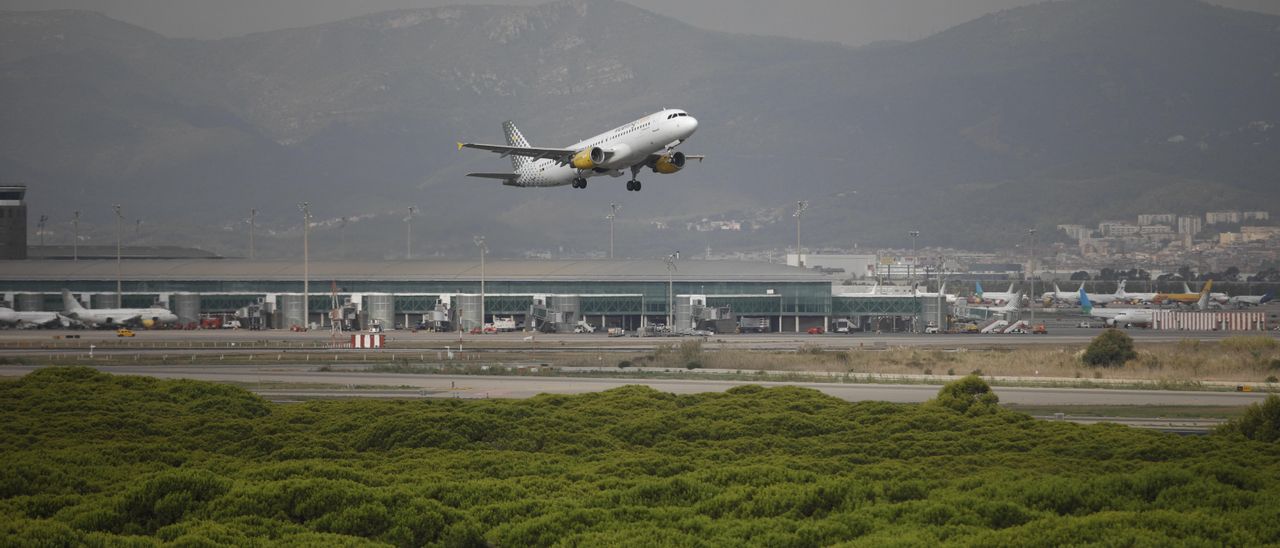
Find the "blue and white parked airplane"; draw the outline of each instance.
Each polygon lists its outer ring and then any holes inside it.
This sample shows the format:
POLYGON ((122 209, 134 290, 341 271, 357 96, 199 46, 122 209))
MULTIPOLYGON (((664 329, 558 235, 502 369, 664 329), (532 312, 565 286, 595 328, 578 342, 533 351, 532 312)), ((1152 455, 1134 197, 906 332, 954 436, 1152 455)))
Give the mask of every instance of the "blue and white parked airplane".
POLYGON ((647 167, 656 173, 672 174, 681 170, 689 159, 703 160, 703 156, 686 155, 674 150, 694 133, 699 122, 682 109, 666 109, 564 148, 532 147, 511 120, 503 123, 507 145, 458 143, 458 148, 474 148, 511 156, 514 173, 469 173, 467 176, 501 180, 505 186, 526 187, 548 187, 570 185, 574 188, 586 188, 588 178, 603 175, 619 177, 628 169, 631 175, 626 185, 627 191, 640 191, 642 186, 636 175, 647 167))

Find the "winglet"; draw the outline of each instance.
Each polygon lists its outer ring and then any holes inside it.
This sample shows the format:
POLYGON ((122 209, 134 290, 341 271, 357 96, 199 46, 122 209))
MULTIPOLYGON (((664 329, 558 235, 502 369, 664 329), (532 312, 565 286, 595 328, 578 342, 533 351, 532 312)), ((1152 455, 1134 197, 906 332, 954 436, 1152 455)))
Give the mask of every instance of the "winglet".
POLYGON ((464 143, 460 142, 457 142, 457 146, 459 151, 464 147, 464 143))

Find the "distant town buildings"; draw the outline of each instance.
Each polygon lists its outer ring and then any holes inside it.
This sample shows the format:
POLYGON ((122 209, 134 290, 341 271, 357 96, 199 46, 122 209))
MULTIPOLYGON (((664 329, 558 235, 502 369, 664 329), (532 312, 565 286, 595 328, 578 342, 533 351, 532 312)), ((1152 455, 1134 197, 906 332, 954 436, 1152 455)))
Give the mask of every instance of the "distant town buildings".
POLYGON ((1240 211, 1212 211, 1206 213, 1205 218, 1206 224, 1212 225, 1215 224, 1239 224, 1242 220, 1242 215, 1240 211))
POLYGON ((1197 216, 1179 216, 1177 219, 1177 233, 1184 235, 1193 236, 1201 232, 1203 225, 1203 221, 1201 217, 1197 216))
POLYGON ((1162 213, 1160 214, 1142 214, 1138 215, 1138 225, 1142 226, 1162 224, 1162 225, 1173 226, 1176 222, 1177 215, 1170 213, 1162 213))

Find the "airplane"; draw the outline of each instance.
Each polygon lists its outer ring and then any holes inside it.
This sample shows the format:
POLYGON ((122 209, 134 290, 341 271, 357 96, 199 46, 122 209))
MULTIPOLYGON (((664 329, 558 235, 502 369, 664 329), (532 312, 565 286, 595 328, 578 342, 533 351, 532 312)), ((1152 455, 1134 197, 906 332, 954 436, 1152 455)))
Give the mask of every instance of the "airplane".
POLYGON ((0 324, 13 325, 22 329, 42 327, 71 327, 70 319, 56 312, 45 312, 27 311, 19 312, 6 307, 0 307, 0 324))
POLYGON ((1085 283, 1081 282, 1080 287, 1077 291, 1069 292, 1061 291, 1057 283, 1053 282, 1053 291, 1047 291, 1042 294, 1041 300, 1046 303, 1054 302, 1075 303, 1079 301, 1079 290, 1083 289, 1085 283))
POLYGON ((1233 305, 1240 309, 1248 306, 1259 306, 1271 301, 1275 298, 1275 291, 1273 290, 1259 296, 1239 296, 1231 297, 1227 300, 1227 304, 1233 305))
POLYGON ((1109 327, 1121 326, 1150 326, 1153 321, 1154 311, 1150 309, 1121 308, 1117 309, 1095 309, 1087 293, 1081 288, 1078 296, 1081 308, 1085 315, 1097 319, 1101 319, 1109 327))
POLYGON ((1126 280, 1121 280, 1116 293, 1117 298, 1122 301, 1131 302, 1154 303, 1159 293, 1126 292, 1125 287, 1126 280))
MULTIPOLYGON (((1103 320, 1107 326, 1138 326, 1149 327, 1153 322, 1155 309, 1141 308, 1094 309, 1088 295, 1082 288, 1080 292, 1080 302, 1082 310, 1087 316, 1103 320)), ((1207 310, 1209 301, 1208 283, 1200 294, 1196 304, 1199 310, 1207 310)))
POLYGON ((135 323, 148 327, 152 327, 158 324, 172 323, 177 321, 177 316, 165 308, 154 306, 142 309, 134 308, 86 309, 71 294, 68 290, 63 289, 64 315, 92 326, 114 326, 135 323))
POLYGON ((469 177, 501 180, 503 185, 518 187, 548 187, 568 185, 578 189, 586 188, 588 178, 601 175, 619 177, 628 169, 631 175, 626 185, 627 191, 640 191, 642 186, 636 175, 647 167, 656 173, 673 174, 681 170, 689 159, 703 160, 705 156, 689 155, 673 150, 694 134, 699 122, 682 109, 665 109, 564 148, 532 147, 512 121, 503 122, 507 145, 496 145, 458 142, 458 149, 471 148, 490 151, 511 157, 514 173, 468 173, 469 177))
POLYGON ((1199 293, 1194 293, 1190 292, 1189 288, 1184 282, 1184 293, 1160 293, 1155 296, 1152 302, 1161 303, 1168 302, 1182 304, 1196 304, 1200 301, 1202 294, 1216 301, 1210 293, 1213 281, 1209 279, 1199 293))
POLYGON ((941 285, 938 292, 933 293, 920 290, 918 285, 913 288, 914 297, 924 297, 935 298, 939 296, 942 296, 948 304, 954 304, 957 298, 957 294, 949 294, 945 292, 946 286, 945 280, 941 285))
POLYGON ((1010 283, 1008 291, 1004 292, 984 292, 979 280, 975 287, 975 295, 981 300, 986 301, 990 301, 998 303, 1006 303, 1016 295, 1020 296, 1022 292, 1013 292, 1014 283, 1010 283))

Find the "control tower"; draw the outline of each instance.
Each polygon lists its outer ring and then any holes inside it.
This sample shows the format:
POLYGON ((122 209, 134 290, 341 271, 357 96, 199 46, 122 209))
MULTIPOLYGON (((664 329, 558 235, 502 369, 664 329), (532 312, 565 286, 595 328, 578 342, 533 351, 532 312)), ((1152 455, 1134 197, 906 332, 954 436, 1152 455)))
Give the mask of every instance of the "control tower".
POLYGON ((0 260, 21 260, 27 258, 27 207, 25 201, 26 185, 6 185, 0 184, 0 260))

